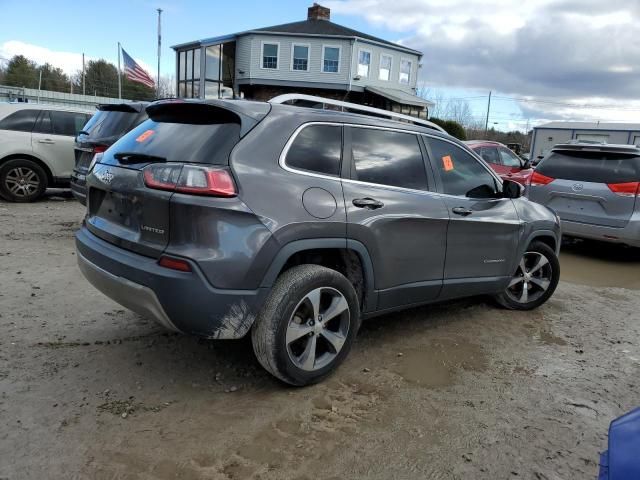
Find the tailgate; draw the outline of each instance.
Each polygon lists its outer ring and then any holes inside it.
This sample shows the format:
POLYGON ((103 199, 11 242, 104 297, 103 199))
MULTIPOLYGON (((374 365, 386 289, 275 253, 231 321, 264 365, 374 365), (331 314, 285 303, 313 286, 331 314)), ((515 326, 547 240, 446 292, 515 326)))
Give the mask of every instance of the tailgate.
POLYGON ((94 167, 90 180, 87 202, 88 207, 86 221, 87 228, 98 237, 126 249, 157 259, 166 247, 169 239, 169 208, 172 192, 148 189, 144 185, 141 168, 128 168, 106 164, 99 164, 94 167))

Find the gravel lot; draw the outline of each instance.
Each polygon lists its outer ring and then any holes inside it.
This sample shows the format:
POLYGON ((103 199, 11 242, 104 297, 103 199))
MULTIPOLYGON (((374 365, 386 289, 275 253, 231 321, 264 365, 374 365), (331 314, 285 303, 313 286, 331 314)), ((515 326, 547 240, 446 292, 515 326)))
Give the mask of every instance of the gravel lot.
POLYGON ((553 299, 536 312, 520 313, 499 310, 481 298, 417 309, 365 322, 350 357, 334 376, 322 384, 298 390, 283 386, 259 368, 248 341, 211 342, 168 333, 103 297, 82 278, 76 266, 73 239, 84 209, 68 197, 53 196, 31 205, 0 204, 0 478, 281 479, 510 479, 595 479, 599 452, 605 448, 609 421, 638 405, 640 392, 640 251, 609 246, 588 244, 568 246, 562 253, 563 279, 553 299))

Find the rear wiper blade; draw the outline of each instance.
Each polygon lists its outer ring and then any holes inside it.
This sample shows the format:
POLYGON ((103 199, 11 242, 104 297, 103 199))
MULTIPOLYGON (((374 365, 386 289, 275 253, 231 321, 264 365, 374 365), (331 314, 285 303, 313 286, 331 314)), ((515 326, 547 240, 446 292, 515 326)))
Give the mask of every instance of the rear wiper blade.
POLYGON ((142 163, 165 163, 167 162, 166 158, 157 156, 150 155, 142 153, 130 152, 118 152, 113 157, 123 164, 142 163))
POLYGON ((79 136, 80 135, 89 135, 89 132, 88 132, 84 130, 80 130, 77 135, 79 136))

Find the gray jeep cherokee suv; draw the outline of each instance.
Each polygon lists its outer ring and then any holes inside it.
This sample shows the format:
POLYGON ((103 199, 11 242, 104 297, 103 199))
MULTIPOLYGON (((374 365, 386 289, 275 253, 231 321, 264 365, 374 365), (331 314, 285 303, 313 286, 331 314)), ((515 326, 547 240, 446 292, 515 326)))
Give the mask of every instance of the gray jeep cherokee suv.
POLYGON ((364 115, 288 105, 277 102, 212 101, 159 101, 146 108, 149 118, 109 148, 87 178, 87 215, 76 239, 79 266, 88 280, 102 292, 129 309, 155 319, 167 328, 214 339, 234 339, 251 333, 255 354, 265 369, 288 384, 303 385, 319 381, 345 360, 363 318, 418 305, 462 297, 490 294, 505 308, 527 310, 541 305, 554 293, 559 277, 558 251, 561 237, 558 219, 550 210, 521 197, 521 186, 501 179, 464 144, 433 128, 364 115))

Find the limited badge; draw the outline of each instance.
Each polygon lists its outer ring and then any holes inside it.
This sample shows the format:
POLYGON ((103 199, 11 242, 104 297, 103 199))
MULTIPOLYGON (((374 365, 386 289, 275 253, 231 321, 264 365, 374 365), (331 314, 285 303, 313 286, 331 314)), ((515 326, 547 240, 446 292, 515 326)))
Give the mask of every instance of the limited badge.
POLYGON ((154 131, 150 129, 151 130, 147 130, 140 135, 136 138, 136 142, 142 143, 143 142, 147 140, 155 133, 154 131))

